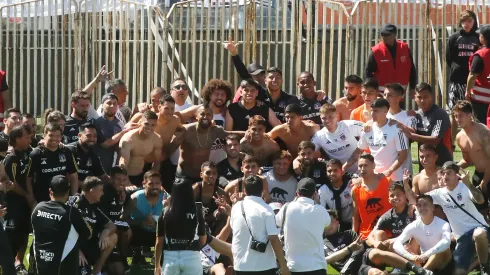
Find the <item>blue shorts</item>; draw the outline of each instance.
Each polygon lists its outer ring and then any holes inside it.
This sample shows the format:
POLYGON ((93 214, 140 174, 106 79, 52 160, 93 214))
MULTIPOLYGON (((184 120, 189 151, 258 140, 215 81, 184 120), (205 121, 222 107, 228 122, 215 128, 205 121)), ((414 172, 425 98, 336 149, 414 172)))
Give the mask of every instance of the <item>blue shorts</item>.
POLYGON ((487 234, 487 238, 490 239, 490 235, 489 228, 485 228, 480 226, 468 231, 458 238, 456 242, 456 247, 453 254, 453 258, 457 269, 461 269, 468 270, 476 254, 476 250, 475 245, 473 238, 473 233, 476 228, 483 228, 487 234))

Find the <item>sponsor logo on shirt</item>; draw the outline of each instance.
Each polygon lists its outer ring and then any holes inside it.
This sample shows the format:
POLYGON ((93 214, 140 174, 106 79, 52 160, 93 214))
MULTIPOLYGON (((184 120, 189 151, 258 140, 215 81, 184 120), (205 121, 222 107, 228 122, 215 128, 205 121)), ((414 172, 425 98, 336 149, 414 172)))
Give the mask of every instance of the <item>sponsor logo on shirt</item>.
POLYGON ((40 259, 45 261, 48 262, 49 262, 53 261, 54 255, 54 254, 55 253, 44 250, 39 250, 39 255, 40 259))
POLYGON ((47 158, 41 158, 41 164, 46 165, 44 164, 48 164, 46 162, 47 158))
POLYGON ((41 169, 42 173, 47 173, 58 172, 66 170, 66 166, 62 166, 58 167, 50 168, 41 169))
POLYGON ((383 209, 383 205, 381 203, 382 198, 370 198, 367 200, 366 207, 366 212, 369 214, 373 213, 378 212, 383 209))
POLYGON ((75 131, 77 130, 73 127, 69 130, 71 131, 75 131))
POLYGON ((270 193, 270 195, 274 200, 274 198, 278 201, 282 202, 286 200, 286 198, 285 196, 289 194, 287 191, 282 189, 278 187, 273 187, 270 193), (282 196, 282 200, 281 198, 282 196))
POLYGON ((61 221, 61 215, 51 213, 39 210, 37 216, 38 217, 46 218, 48 219, 61 221))
POLYGON ((329 153, 334 153, 342 151, 347 148, 350 147, 350 144, 346 144, 346 145, 340 147, 336 149, 328 150, 329 153))

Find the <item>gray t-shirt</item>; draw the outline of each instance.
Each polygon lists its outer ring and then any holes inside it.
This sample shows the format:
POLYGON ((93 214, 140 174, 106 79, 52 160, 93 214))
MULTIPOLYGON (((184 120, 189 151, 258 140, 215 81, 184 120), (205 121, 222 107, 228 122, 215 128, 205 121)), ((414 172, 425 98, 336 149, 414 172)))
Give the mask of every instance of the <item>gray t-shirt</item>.
POLYGON ((99 157, 101 161, 103 167, 105 171, 109 172, 111 168, 116 164, 114 162, 115 158, 115 154, 118 148, 118 144, 116 144, 111 148, 103 148, 99 145, 116 134, 122 131, 122 128, 119 121, 116 117, 112 120, 108 120, 101 116, 95 120, 95 124, 97 131, 97 141, 98 145, 95 151, 99 157))

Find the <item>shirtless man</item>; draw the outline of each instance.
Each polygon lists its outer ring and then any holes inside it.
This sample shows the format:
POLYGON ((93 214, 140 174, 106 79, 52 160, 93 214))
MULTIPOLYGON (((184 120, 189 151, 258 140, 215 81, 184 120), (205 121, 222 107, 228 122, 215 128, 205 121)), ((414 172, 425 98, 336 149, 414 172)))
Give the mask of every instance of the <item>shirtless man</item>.
MULTIPOLYGON (((241 171, 243 172, 243 177, 232 181, 228 184, 226 186, 224 190, 230 197, 234 194, 238 200, 242 200, 245 196, 244 191, 244 180, 247 176, 254 175, 258 175, 260 170, 259 160, 255 157, 248 155, 242 161, 241 171)), ((266 203, 272 202, 269 193, 267 180, 261 176, 263 183, 263 190, 262 197, 266 203)))
POLYGON ((344 85, 344 91, 345 96, 335 101, 333 104, 336 108, 339 115, 339 120, 346 120, 350 119, 350 115, 353 110, 362 105, 364 101, 361 96, 361 92, 362 80, 359 76, 355 75, 350 75, 345 78, 344 85))
POLYGON ((297 104, 291 104, 286 107, 285 112, 285 119, 286 123, 277 126, 272 129, 268 134, 272 140, 279 138, 284 142, 290 154, 292 155, 293 159, 297 157, 298 153, 297 149, 299 145, 302 141, 307 141, 311 140, 314 135, 320 128, 317 124, 309 121, 302 121, 302 108, 297 104))
POLYGON ((150 101, 149 103, 145 102, 137 104, 133 111, 132 116, 134 116, 139 113, 143 113, 148 110, 158 113, 159 111, 160 99, 166 94, 166 90, 164 88, 160 87, 155 87, 150 93, 150 101))
MULTIPOLYGON (((160 135, 163 146, 162 155, 162 162, 160 166, 160 171, 162 183, 167 192, 171 192, 171 188, 174 181, 176 166, 173 165, 170 160, 170 156, 179 148, 179 144, 171 144, 172 137, 176 134, 181 135, 183 131, 180 118, 174 114, 175 108, 175 99, 169 95, 165 95, 159 99, 158 114, 158 118, 154 132, 160 135)), ((130 121, 134 123, 138 123, 144 114, 138 112, 130 121)), ((151 162, 151 159, 146 159, 145 162, 151 162)))
POLYGON ((267 123, 263 117, 257 115, 249 118, 249 126, 247 135, 241 141, 241 151, 246 154, 254 156, 258 158, 261 166, 271 166, 271 158, 274 154, 280 150, 279 145, 273 140, 269 138, 265 133, 267 123))
POLYGON ((412 190, 418 195, 424 194, 438 188, 440 188, 438 180, 438 175, 439 167, 437 167, 436 162, 438 156, 434 145, 426 144, 422 144, 419 149, 419 158, 421 165, 425 168, 416 175, 415 175, 412 181, 412 190))
POLYGON ((490 166, 487 162, 490 158, 490 130, 483 124, 472 121, 473 111, 472 104, 468 101, 462 100, 457 102, 453 109, 454 118, 461 130, 456 136, 456 143, 461 149, 463 158, 458 164, 462 169, 474 165, 475 167, 475 171, 472 180, 472 184, 481 190, 485 197, 485 202, 480 205, 476 204, 478 210, 486 217, 488 213, 488 207, 489 189, 487 185, 490 180, 490 166))
POLYGON ((176 177, 189 179, 195 183, 201 180, 200 175, 202 163, 209 160, 211 149, 214 142, 217 138, 223 139, 230 133, 240 134, 236 132, 227 132, 221 127, 212 124, 213 110, 208 104, 199 106, 197 113, 197 122, 185 125, 184 124, 185 130, 181 138, 174 135, 172 143, 180 143, 180 152, 179 163, 177 168, 176 177))
POLYGON ((157 114, 151 111, 146 111, 139 122, 140 126, 136 129, 130 131, 121 138, 119 145, 121 154, 119 162, 121 167, 127 170, 128 176, 132 184, 138 186, 142 186, 145 170, 144 171, 145 161, 151 159, 154 169, 158 169, 161 161, 163 143, 160 136, 154 132, 158 118, 157 114))

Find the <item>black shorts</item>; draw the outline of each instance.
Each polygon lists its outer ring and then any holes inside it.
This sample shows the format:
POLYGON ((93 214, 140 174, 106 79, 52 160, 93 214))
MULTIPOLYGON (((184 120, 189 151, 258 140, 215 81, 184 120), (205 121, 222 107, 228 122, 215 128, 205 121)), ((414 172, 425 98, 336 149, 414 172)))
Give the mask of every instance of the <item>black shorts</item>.
POLYGON ((151 247, 155 245, 156 239, 156 232, 151 232, 147 231, 141 227, 137 226, 131 226, 132 236, 131 245, 134 246, 149 246, 151 247))
POLYGON ((128 176, 129 180, 130 181, 132 185, 134 185, 138 187, 142 187, 143 185, 144 178, 144 174, 145 172, 140 173, 142 174, 132 176, 128 176))
MULTIPOLYGON (((84 255, 89 265, 94 266, 97 261, 100 257, 101 251, 98 244, 99 238, 95 238, 81 244, 80 249, 84 255)), ((109 256, 105 263, 106 265, 112 263, 118 262, 122 262, 122 259, 117 248, 114 248, 112 252, 109 256)))
POLYGON ((8 203, 8 211, 4 218, 5 224, 5 232, 8 237, 9 242, 11 248, 14 255, 18 252, 20 248, 27 245, 28 236, 31 231, 30 212, 29 206, 26 203, 20 202, 16 203, 8 203))
POLYGON ((167 193, 171 194, 172 188, 172 186, 175 180, 176 171, 177 169, 177 165, 174 165, 170 159, 166 159, 168 160, 163 161, 160 166, 160 171, 162 183, 163 188, 164 188, 167 193))
POLYGON ((482 123, 485 125, 487 124, 487 116, 488 108, 489 104, 477 102, 478 101, 471 101, 475 118, 479 121, 476 121, 482 123))
POLYGON ((369 270, 372 268, 376 268, 381 270, 385 270, 386 268, 386 266, 378 266, 371 262, 369 258, 369 253, 375 248, 369 248, 364 252, 361 266, 358 273, 360 275, 368 275, 369 270))
MULTIPOLYGON (((489 194, 490 189, 490 185, 487 185, 487 192, 482 192, 485 200, 483 204, 480 204, 474 203, 478 211, 479 210, 486 209, 488 208, 489 194)), ((484 175, 484 173, 475 171, 472 177, 472 184, 479 189, 480 189, 479 186, 484 175)))
POLYGON ((201 181, 201 178, 199 177, 191 177, 183 174, 181 170, 177 167, 175 178, 183 179, 191 181, 192 183, 193 184, 201 181))

